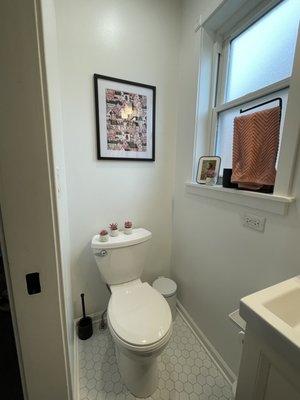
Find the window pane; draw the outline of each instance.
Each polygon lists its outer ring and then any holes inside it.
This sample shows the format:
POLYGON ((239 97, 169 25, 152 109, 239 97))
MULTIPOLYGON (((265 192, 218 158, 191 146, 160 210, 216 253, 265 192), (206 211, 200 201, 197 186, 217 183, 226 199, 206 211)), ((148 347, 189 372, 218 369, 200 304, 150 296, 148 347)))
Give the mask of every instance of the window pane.
MULTIPOLYGON (((282 107, 281 128, 281 133, 285 116, 287 100, 288 96, 288 89, 285 89, 251 102, 247 103, 242 106, 236 107, 226 111, 219 113, 218 124, 217 138, 216 149, 216 155, 221 157, 220 175, 224 174, 223 173, 223 168, 232 168, 232 154, 233 132, 233 126, 234 118, 240 114, 240 108, 244 109, 271 99, 277 97, 281 97, 283 103, 282 107)), ((275 107, 279 102, 274 102, 247 112, 242 115, 250 114, 256 111, 260 111, 264 109, 275 107)))
POLYGON ((269 12, 237 37, 231 42, 227 89, 227 101, 229 101, 256 90, 286 78, 291 75, 300 14, 300 0, 285 0, 269 12))

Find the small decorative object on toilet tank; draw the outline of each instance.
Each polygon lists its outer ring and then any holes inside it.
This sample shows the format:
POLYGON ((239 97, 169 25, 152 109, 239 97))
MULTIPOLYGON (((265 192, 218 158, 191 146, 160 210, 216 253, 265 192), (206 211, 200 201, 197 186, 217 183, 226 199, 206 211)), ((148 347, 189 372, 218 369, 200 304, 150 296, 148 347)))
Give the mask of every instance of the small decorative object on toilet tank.
POLYGON ((124 226, 124 233, 127 234, 132 234, 132 222, 130 221, 125 221, 124 226))
POLYGON ((110 226, 110 235, 113 237, 118 236, 119 233, 118 228, 118 224, 116 223, 111 223, 110 226))
POLYGON ((104 229, 102 230, 101 230, 99 234, 99 238, 101 242, 105 242, 109 240, 109 238, 108 231, 104 229))

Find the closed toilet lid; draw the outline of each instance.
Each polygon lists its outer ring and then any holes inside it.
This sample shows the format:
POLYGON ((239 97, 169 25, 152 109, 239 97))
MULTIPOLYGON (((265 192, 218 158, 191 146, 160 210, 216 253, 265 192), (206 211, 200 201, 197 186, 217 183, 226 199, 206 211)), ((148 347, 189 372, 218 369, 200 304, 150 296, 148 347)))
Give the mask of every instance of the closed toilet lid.
POLYGON ((133 345, 144 346, 152 344, 163 338, 170 329, 172 319, 170 309, 168 304, 161 294, 155 291, 148 283, 144 283, 139 285, 124 288, 113 293, 109 301, 108 310, 109 319, 112 327, 116 334, 124 341, 133 345))

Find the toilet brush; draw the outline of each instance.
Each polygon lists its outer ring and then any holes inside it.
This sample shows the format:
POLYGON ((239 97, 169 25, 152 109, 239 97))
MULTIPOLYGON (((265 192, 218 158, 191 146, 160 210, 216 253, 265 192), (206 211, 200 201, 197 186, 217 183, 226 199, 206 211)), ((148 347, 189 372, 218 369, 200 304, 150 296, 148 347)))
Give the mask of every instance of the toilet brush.
POLYGON ((84 296, 84 295, 82 292, 81 297, 82 309, 83 317, 78 321, 77 326, 77 332, 78 336, 81 340, 85 340, 91 337, 93 333, 93 329, 92 320, 91 318, 86 316, 84 296))

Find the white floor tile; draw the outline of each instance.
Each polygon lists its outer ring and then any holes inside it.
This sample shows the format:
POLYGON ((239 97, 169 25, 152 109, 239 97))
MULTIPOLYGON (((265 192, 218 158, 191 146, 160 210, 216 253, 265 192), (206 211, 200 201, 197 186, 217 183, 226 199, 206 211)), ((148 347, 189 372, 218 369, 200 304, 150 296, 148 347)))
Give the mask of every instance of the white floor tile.
MULTIPOLYGON (((177 315, 173 328, 172 338, 159 360, 159 382, 157 391, 147 399, 156 400, 231 400, 231 390, 230 386, 196 338, 192 332, 179 315, 177 315)), ((135 400, 134 396, 129 393, 122 381, 118 370, 113 342, 108 329, 102 333, 95 324, 93 337, 85 341, 79 340, 78 347, 80 400, 135 400)))

